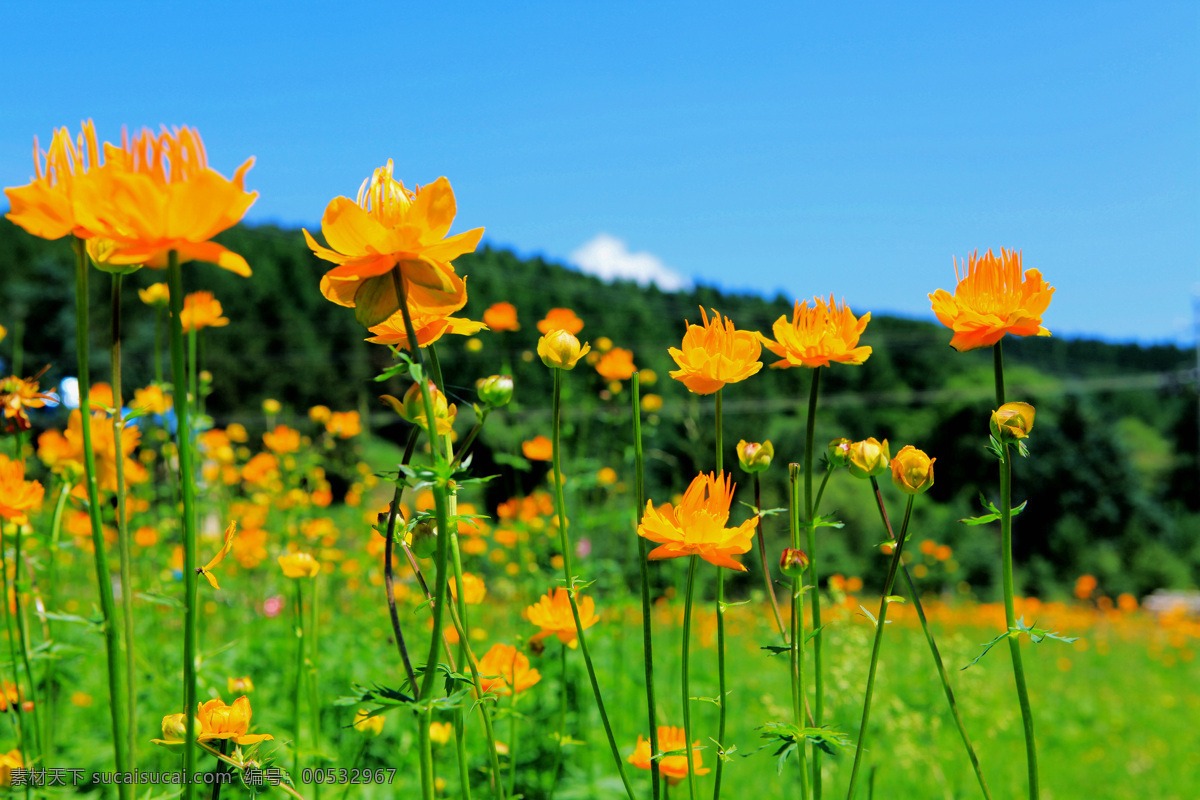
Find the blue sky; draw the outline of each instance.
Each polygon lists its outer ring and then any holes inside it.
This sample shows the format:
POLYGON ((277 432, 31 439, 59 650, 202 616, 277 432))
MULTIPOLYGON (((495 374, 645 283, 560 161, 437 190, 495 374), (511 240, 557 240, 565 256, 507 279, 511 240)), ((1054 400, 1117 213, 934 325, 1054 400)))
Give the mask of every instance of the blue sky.
POLYGON ((262 194, 247 219, 313 226, 332 196, 354 195, 361 180, 390 157, 408 185, 449 176, 459 201, 458 231, 483 225, 492 244, 582 264, 594 272, 648 275, 799 298, 835 294, 855 309, 932 318, 926 294, 954 284, 953 260, 976 248, 1018 248, 1058 291, 1044 322, 1055 334, 1193 343, 1192 304, 1200 285, 1200 5, 1192 3, 825 4, 593 3, 451 4, 363 3, 348 11, 312 3, 88 3, 6 3, 0 9, 10 73, 0 92, 0 184, 17 186, 32 176, 31 139, 94 117, 101 138, 118 139, 121 126, 193 125, 202 132, 212 165, 228 175, 250 154, 259 159, 246 182, 262 194))

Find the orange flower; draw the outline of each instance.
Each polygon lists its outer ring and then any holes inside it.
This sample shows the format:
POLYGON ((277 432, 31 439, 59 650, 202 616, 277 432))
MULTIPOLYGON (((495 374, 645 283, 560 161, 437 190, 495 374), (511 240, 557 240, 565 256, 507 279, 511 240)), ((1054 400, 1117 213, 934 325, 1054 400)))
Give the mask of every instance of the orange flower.
POLYGON ((747 570, 730 556, 745 553, 750 549, 757 518, 753 516, 736 528, 726 528, 734 485, 723 472, 719 477, 712 473, 698 475, 692 482, 678 505, 665 504, 657 510, 650 500, 637 534, 661 545, 648 555, 651 560, 697 555, 715 565, 741 571, 747 570))
POLYGON ((522 452, 526 459, 533 461, 549 461, 553 457, 551 440, 543 435, 538 435, 534 439, 522 442, 522 452))
POLYGON ((319 258, 339 265, 322 276, 320 288, 326 299, 343 306, 357 308, 356 317, 366 326, 378 325, 400 308, 390 272, 398 266, 410 304, 436 314, 448 314, 461 308, 466 302, 465 283, 453 272, 452 259, 475 250, 483 234, 482 227, 446 238, 456 212, 455 198, 448 179, 441 177, 429 185, 410 190, 393 178, 393 161, 389 161, 360 186, 356 201, 339 196, 329 203, 322 218, 322 232, 330 247, 321 247, 305 229, 304 234, 310 248, 319 258))
MULTIPOLYGON (((103 491, 117 491, 116 460, 118 456, 111 416, 103 412, 96 412, 89 415, 98 486, 103 491)), ((122 429, 120 450, 126 482, 131 484, 144 482, 149 476, 143 465, 129 457, 140 443, 141 433, 136 426, 128 425, 122 429)), ((67 446, 56 453, 58 461, 66 468, 69 462, 83 463, 83 451, 82 416, 78 409, 71 413, 65 435, 67 446)), ((39 449, 43 442, 39 437, 39 449)))
POLYGON ((1084 574, 1079 577, 1075 583, 1074 592, 1075 596, 1080 599, 1089 599, 1097 587, 1098 583, 1097 579, 1093 576, 1089 574, 1084 574))
POLYGON ((1022 253, 1002 249, 1000 258, 996 258, 990 249, 981 259, 975 251, 969 256, 965 276, 960 274, 959 263, 955 258, 955 269, 958 282, 953 296, 941 289, 930 295, 933 310, 940 321, 955 332, 950 343, 955 350, 964 351, 994 345, 1008 333, 1019 336, 1049 336, 1051 332, 1041 326, 1042 316, 1050 304, 1055 289, 1046 284, 1038 270, 1031 269, 1021 273, 1022 253))
POLYGON ((721 317, 714 308, 711 322, 701 307, 703 326, 687 325, 681 348, 670 348, 669 353, 681 369, 670 372, 671 377, 681 381, 691 391, 698 394, 712 394, 728 383, 739 382, 757 373, 761 368, 761 343, 758 335, 752 332, 736 330, 732 321, 721 317))
MULTIPOLYGON (((658 743, 660 752, 684 751, 676 755, 664 756, 658 759, 660 774, 666 777, 671 787, 676 785, 688 777, 688 761, 686 753, 686 742, 684 729, 670 726, 658 726, 658 743)), ((650 770, 652 754, 649 739, 639 735, 635 751, 627 760, 638 769, 650 770)), ((711 770, 702 767, 702 757, 698 740, 691 746, 696 776, 707 774, 711 770)))
POLYGON ((0 786, 12 786, 12 771, 15 769, 20 769, 24 767, 24 763, 20 749, 14 749, 5 754, 0 754, 0 786))
POLYGON ((138 289, 138 293, 139 297, 143 303, 152 307, 166 307, 169 303, 169 289, 166 283, 159 282, 150 285, 144 289, 138 289))
MULTIPOLYGON (((413 324, 419 347, 424 347, 439 340, 445 334, 472 335, 488 327, 483 323, 466 319, 428 313, 425 309, 418 306, 411 310, 413 324)), ((408 350, 410 346, 402 314, 397 313, 392 315, 380 324, 369 328, 370 332, 377 335, 365 340, 369 342, 392 345, 408 350)))
POLYGON ((351 438, 361 433, 361 422, 359 413, 355 410, 345 412, 333 412, 325 426, 328 432, 343 439, 351 438))
POLYGON ((199 260, 212 263, 246 277, 252 273, 245 259, 209 239, 239 222, 258 194, 244 191, 244 178, 255 159, 249 159, 237 169, 231 181, 208 167, 205 150, 198 132, 185 126, 170 132, 164 129, 157 135, 146 128, 120 148, 105 144, 105 165, 89 170, 84 179, 77 181, 73 194, 76 222, 92 236, 107 240, 104 259, 110 266, 143 265, 159 268, 166 267, 168 253, 175 250, 180 261, 199 260))
POLYGON ((0 380, 0 408, 3 412, 3 431, 7 433, 30 430, 30 423, 26 408, 43 408, 47 402, 57 402, 53 391, 45 393, 39 392, 38 376, 28 379, 11 376, 0 380))
POLYGON ((573 310, 566 308, 551 308, 545 318, 537 323, 537 327, 540 333, 546 334, 553 330, 562 330, 574 335, 579 333, 584 326, 583 321, 577 316, 573 310))
POLYGON ((631 351, 623 348, 613 348, 606 353, 595 366, 596 371, 607 380, 629 380, 636 371, 633 361, 633 355, 631 351))
POLYGON ((222 316, 223 310, 220 302, 214 298, 213 293, 206 291, 198 291, 185 296, 180 319, 184 333, 209 327, 222 327, 229 324, 229 319, 222 316))
POLYGON ((41 482, 25 480, 25 466, 18 460, 10 460, 7 456, 0 454, 0 517, 18 524, 26 524, 28 520, 26 512, 40 508, 45 493, 41 482))
POLYGON ((250 745, 266 740, 273 740, 274 736, 267 734, 247 735, 252 712, 247 696, 241 696, 231 705, 227 705, 218 698, 199 704, 198 713, 199 731, 198 738, 200 742, 221 739, 232 739, 237 745, 250 745))
POLYGON ((142 409, 151 414, 162 415, 171 408, 173 402, 170 395, 166 395, 158 385, 151 385, 145 388, 135 390, 132 407, 142 409))
POLYGON ((767 348, 782 359, 770 365, 775 368, 830 366, 831 361, 860 365, 871 355, 872 347, 858 347, 858 341, 870 319, 870 312, 857 319, 845 303, 839 308, 831 295, 828 303, 817 296, 813 301, 813 307, 809 309, 807 301, 795 303, 791 323, 783 315, 774 323, 772 331, 777 341, 761 338, 767 348))
MULTIPOLYGON (((463 600, 465 604, 481 604, 486 594, 486 587, 483 581, 472 573, 463 572, 464 593, 463 600)), ((458 599, 457 582, 454 576, 449 581, 449 587, 452 597, 458 599)))
POLYGON ((300 432, 285 425, 278 425, 273 432, 265 432, 262 437, 266 448, 277 454, 295 453, 300 450, 301 442, 300 432))
POLYGON ((525 691, 540 681, 540 673, 535 669, 531 669, 529 659, 512 645, 497 643, 477 662, 483 691, 503 695, 510 695, 514 690, 518 693, 525 691))
MULTIPOLYGON (((526 608, 525 614, 531 623, 541 628, 541 632, 533 636, 531 641, 538 641, 550 636, 557 636, 562 643, 574 649, 578 646, 576 628, 567 590, 561 586, 539 598, 537 603, 526 608)), ((593 598, 580 595, 577 599, 581 625, 585 630, 599 622, 599 618, 595 613, 595 604, 593 598)))
POLYGON ((34 236, 52 240, 72 233, 85 237, 90 233, 77 222, 73 198, 75 186, 86 172, 98 166, 100 153, 93 124, 90 120, 83 124, 77 141, 73 141, 68 129, 64 127, 54 132, 49 149, 41 152, 36 136, 34 142, 35 178, 26 186, 4 189, 10 204, 10 211, 4 216, 34 236))
POLYGON ((497 302, 488 308, 483 315, 483 321, 490 330, 498 332, 520 330, 516 308, 513 304, 506 302, 497 302))

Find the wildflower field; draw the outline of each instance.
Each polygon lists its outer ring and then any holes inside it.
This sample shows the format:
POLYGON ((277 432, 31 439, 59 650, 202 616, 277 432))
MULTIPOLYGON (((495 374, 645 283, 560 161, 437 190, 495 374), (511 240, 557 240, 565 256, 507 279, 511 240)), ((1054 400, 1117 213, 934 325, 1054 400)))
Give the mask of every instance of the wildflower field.
MULTIPOLYGON (((1200 681, 1194 388, 1047 369, 1041 347, 1068 361, 1088 348, 1053 340, 1053 270, 1026 269, 1020 250, 974 251, 929 274, 931 308, 942 327, 879 319, 837 297, 854 289, 851 275, 749 321, 729 312, 746 302, 701 289, 665 324, 654 310, 679 301, 655 290, 585 287, 589 300, 558 296, 550 279, 504 291, 522 267, 479 247, 483 228, 460 230, 449 180, 406 187, 389 161, 325 208, 320 232, 234 229, 257 196, 246 188, 249 159, 228 179, 213 169, 194 129, 143 131, 103 145, 88 122, 79 134, 56 130, 27 185, 7 188, 11 267, 5 277, 0 478, 5 608, 0 651, 0 782, 26 797, 579 798, 1192 798, 1200 794, 1200 681), (894 345, 933 337, 938 349, 915 363, 894 345), (645 345, 657 323, 676 331, 662 347, 645 345), (293 361, 298 343, 329 358, 293 361)), ((1181 369, 1178 352, 1111 350, 1087 363, 1136 364, 1147 375, 1181 369)))

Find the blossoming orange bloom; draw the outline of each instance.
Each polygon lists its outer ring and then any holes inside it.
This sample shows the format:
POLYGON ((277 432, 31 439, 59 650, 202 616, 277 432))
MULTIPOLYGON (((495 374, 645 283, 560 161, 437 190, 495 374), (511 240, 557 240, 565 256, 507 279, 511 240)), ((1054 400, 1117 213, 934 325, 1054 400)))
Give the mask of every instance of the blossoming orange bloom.
POLYGON ((525 691, 540 681, 540 673, 535 669, 531 669, 529 659, 512 645, 497 643, 477 662, 484 693, 491 692, 500 695, 510 695, 514 690, 518 693, 525 691))
MULTIPOLYGON (((675 786, 688 776, 688 762, 686 751, 679 754, 661 757, 658 761, 660 774, 666 777, 671 786, 675 786)), ((670 726, 658 726, 658 743, 660 752, 683 751, 687 748, 684 729, 670 726)), ((649 739, 639 735, 635 750, 627 762, 640 769, 651 770, 651 752, 649 739)), ((696 776, 707 774, 711 770, 702 767, 701 751, 697 740, 692 746, 693 759, 696 776)))
POLYGON ((328 432, 343 439, 352 438, 361 432, 361 420, 358 411, 347 411, 345 412, 332 412, 325 426, 328 432))
POLYGON ((171 397, 163 392, 161 387, 157 385, 152 385, 144 388, 135 390, 132 407, 143 409, 150 414, 163 415, 172 407, 173 402, 171 397))
POLYGON ((553 445, 550 439, 543 435, 538 435, 533 439, 522 442, 522 452, 526 459, 534 461, 548 461, 552 459, 553 455, 552 451, 553 445))
MULTIPOLYGON (((100 410, 89 415, 98 486, 103 491, 117 491, 116 464, 117 452, 111 416, 100 410)), ((146 481, 149 477, 144 465, 129 457, 140 443, 141 433, 136 426, 128 425, 121 430, 120 456, 124 459, 123 467, 126 484, 134 484, 146 481)), ((83 465, 83 452, 82 415, 77 408, 70 414, 65 439, 70 450, 61 447, 61 443, 55 442, 52 446, 58 445, 57 458, 62 462, 74 462, 83 465)), ((82 493, 83 488, 81 484, 77 489, 82 493)))
POLYGON ((199 732, 198 739, 203 742, 218 739, 232 739, 237 745, 250 745, 266 740, 273 740, 274 736, 267 734, 248 735, 248 730, 252 713, 249 700, 246 696, 241 696, 231 706, 216 698, 200 704, 198 710, 199 732))
MULTIPOLYGON (((483 581, 472 573, 464 572, 463 577, 464 593, 463 600, 465 604, 481 604, 486 596, 486 587, 483 581)), ((456 578, 452 576, 449 580, 449 587, 452 597, 458 599, 457 583, 456 578)))
POLYGON ((537 327, 540 333, 546 334, 553 330, 562 330, 573 335, 578 334, 584 326, 584 322, 577 316, 573 310, 566 308, 551 308, 545 318, 537 323, 537 327))
POLYGON ((270 453, 258 453, 245 464, 242 469, 242 480, 253 485, 263 485, 273 479, 278 477, 278 459, 270 453))
POLYGON ((1083 574, 1077 580, 1074 589, 1075 596, 1080 599, 1088 599, 1096 589, 1098 582, 1096 578, 1089 574, 1083 574))
POLYGON ((26 409, 44 407, 47 402, 53 402, 57 400, 53 391, 44 393, 39 391, 39 384, 36 378, 24 379, 15 376, 11 376, 0 380, 0 408, 3 412, 3 431, 9 433, 29 430, 30 422, 26 409))
POLYGON ((774 323, 772 331, 776 341, 763 337, 763 344, 781 360, 770 365, 774 368, 805 367, 813 368, 830 365, 831 361, 849 364, 861 364, 871 355, 872 347, 858 347, 858 341, 870 319, 870 311, 857 319, 845 303, 839 308, 831 295, 828 302, 818 297, 813 299, 813 307, 809 309, 807 301, 795 303, 791 323, 784 314, 774 323))
POLYGON ((264 433, 262 438, 266 447, 277 454, 295 453, 300 449, 301 441, 300 432, 285 425, 277 425, 274 431, 264 433))
MULTIPOLYGON (((471 335, 488 327, 483 323, 467 319, 429 313, 419 306, 412 310, 412 320, 419 347, 424 347, 439 340, 445 334, 471 335)), ((368 342, 398 346, 402 349, 410 349, 406 328, 402 314, 396 313, 380 324, 369 328, 370 332, 376 335, 367 339, 368 342)))
POLYGON ((223 310, 220 302, 214 298, 213 293, 206 291, 198 291, 185 296, 182 311, 180 316, 183 332, 187 333, 194 329, 198 330, 208 327, 222 327, 229 324, 229 319, 222 316, 223 310))
POLYGON ((141 264, 158 268, 166 267, 170 250, 176 252, 180 261, 199 260, 212 263, 246 277, 252 273, 245 259, 209 239, 239 222, 258 194, 244 191, 244 178, 255 159, 249 159, 237 169, 231 181, 208 167, 206 153, 198 132, 185 126, 170 132, 164 128, 158 135, 145 128, 130 141, 126 139, 121 148, 105 144, 105 165, 88 171, 85 179, 79 181, 72 195, 77 222, 92 235, 111 241, 111 251, 106 254, 106 261, 113 266, 141 264))
POLYGON ((73 233, 84 238, 91 234, 78 224, 72 199, 75 185, 87 171, 99 165, 100 152, 93 124, 90 120, 83 124, 78 139, 74 142, 66 127, 54 131, 49 149, 41 152, 36 136, 34 142, 35 176, 29 185, 4 189, 10 205, 7 218, 33 235, 51 240, 73 233))
POLYGON ((18 460, 10 460, 6 455, 0 455, 0 517, 18 524, 25 524, 28 520, 26 512, 41 507, 45 489, 39 481, 25 481, 25 466, 18 460))
POLYGON ((14 749, 5 754, 0 754, 0 786, 12 786, 12 771, 15 769, 20 769, 24 767, 24 762, 20 749, 14 749))
POLYGON ((502 301, 493 304, 483 313, 483 321, 489 329, 498 332, 520 330, 516 307, 510 303, 502 301))
POLYGON ((393 161, 389 161, 361 185, 355 202, 346 197, 337 197, 329 203, 322 218, 322 232, 330 247, 321 247, 305 229, 304 234, 309 247, 320 258, 339 265, 324 275, 319 288, 327 299, 345 307, 368 305, 367 324, 377 324, 399 308, 389 272, 398 265, 411 306, 423 307, 429 313, 449 314, 463 307, 466 301, 465 285, 450 263, 454 258, 474 251, 483 234, 483 227, 446 238, 457 210, 451 183, 443 176, 427 186, 410 190, 393 178, 393 161))
MULTIPOLYGON (((557 636, 562 643, 574 649, 578 646, 576 628, 567 589, 559 587, 540 598, 538 602, 526 608, 525 614, 531 623, 541 628, 541 632, 532 637, 531 641, 538 641, 550 636, 557 636)), ((599 618, 595 613, 595 604, 593 598, 580 595, 577 599, 581 625, 585 630, 599 622, 599 618)))
POLYGON ((1022 253, 1003 249, 1000 258, 996 258, 990 249, 981 259, 976 252, 969 255, 965 276, 960 274, 959 263, 955 258, 955 269, 958 282, 953 296, 941 289, 930 295, 933 310, 940 321, 955 332, 950 343, 956 350, 963 351, 994 345, 1008 333, 1020 336, 1050 336, 1050 331, 1041 326, 1042 316, 1050 304, 1055 289, 1047 285, 1038 270, 1031 269, 1021 273, 1022 253))
POLYGON ((761 370, 761 343, 758 335, 752 332, 736 330, 732 321, 721 317, 713 308, 713 319, 709 319, 705 310, 700 308, 704 325, 687 325, 681 348, 670 348, 669 353, 681 369, 670 372, 671 377, 681 381, 691 391, 698 394, 711 394, 722 388, 725 384, 742 381, 761 370))
POLYGON ((657 509, 650 500, 637 534, 661 545, 648 555, 651 560, 697 555, 715 565, 741 571, 747 569, 730 556, 745 553, 750 549, 757 518, 753 516, 736 528, 726 528, 734 486, 727 474, 702 474, 694 478, 677 507, 667 503, 657 509))
POLYGON ((607 380, 629 380, 636 371, 633 360, 633 353, 629 350, 621 348, 613 348, 606 353, 595 366, 596 371, 607 380))

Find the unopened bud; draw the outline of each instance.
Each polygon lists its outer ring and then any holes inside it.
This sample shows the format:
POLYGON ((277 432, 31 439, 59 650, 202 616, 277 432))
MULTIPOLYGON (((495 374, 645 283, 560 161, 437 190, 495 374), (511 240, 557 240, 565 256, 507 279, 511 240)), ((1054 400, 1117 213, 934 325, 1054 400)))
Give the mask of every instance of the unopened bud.
POLYGON ((866 440, 852 443, 849 449, 849 459, 848 468, 851 474, 860 478, 868 478, 876 476, 887 470, 890 460, 890 453, 886 438, 882 443, 872 437, 866 440))
MULTIPOLYGON (((388 394, 379 398, 405 420, 423 428, 427 428, 424 400, 420 384, 415 383, 406 391, 402 401, 388 394)), ((445 395, 441 393, 433 382, 427 382, 432 404, 437 434, 446 435, 450 433, 457 413, 456 406, 448 403, 445 395)))
POLYGON ((780 569, 783 575, 792 578, 798 578, 808 566, 809 560, 807 555, 803 550, 788 548, 784 548, 780 561, 780 569))
POLYGON ((924 452, 912 446, 908 445, 901 449, 891 461, 890 465, 894 484, 901 491, 907 494, 913 495, 925 492, 933 485, 934 479, 933 463, 937 459, 932 459, 924 452))
POLYGON ((476 382, 477 393, 480 399, 491 407, 498 408, 507 405, 511 400, 513 393, 513 378, 509 375, 493 375, 476 382))
POLYGON ((760 443, 747 442, 741 439, 737 446, 737 453, 740 464, 745 471, 752 474, 762 472, 770 466, 774 453, 773 445, 769 440, 760 443))
POLYGON ((997 410, 992 413, 990 422, 991 434, 1002 442, 1011 443, 1027 438, 1033 425, 1035 413, 1034 407, 1024 402, 1010 402, 1004 404, 997 410))
POLYGON ((413 551, 418 557, 425 558, 431 557, 437 549, 437 532, 435 526, 426 520, 416 523, 411 533, 412 547, 413 551))
POLYGON ((831 441, 828 447, 828 457, 830 462, 836 466, 846 466, 850 460, 850 448, 852 444, 851 440, 844 438, 839 438, 831 441))
MULTIPOLYGON (((164 741, 182 741, 185 739, 187 722, 185 713, 177 713, 164 716, 161 727, 164 741)), ((195 727, 198 731, 199 727, 198 721, 195 727)))
POLYGON ((548 332, 539 339, 537 346, 537 352, 546 366, 553 368, 568 370, 573 369, 580 358, 586 355, 591 350, 590 345, 586 344, 581 345, 577 337, 563 330, 556 329, 548 332))

